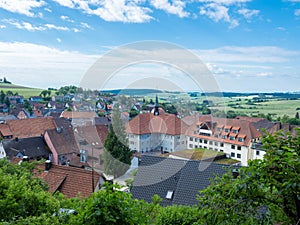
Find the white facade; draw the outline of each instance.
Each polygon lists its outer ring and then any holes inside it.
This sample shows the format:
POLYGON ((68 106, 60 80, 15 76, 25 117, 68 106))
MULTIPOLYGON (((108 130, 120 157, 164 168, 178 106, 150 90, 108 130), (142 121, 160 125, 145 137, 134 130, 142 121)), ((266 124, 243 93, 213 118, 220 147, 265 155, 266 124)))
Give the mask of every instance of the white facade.
POLYGON ((201 148, 213 150, 220 152, 224 152, 227 156, 228 158, 232 158, 240 161, 242 166, 247 166, 248 164, 248 160, 257 159, 262 159, 265 152, 262 150, 257 150, 253 148, 254 144, 252 141, 253 145, 249 146, 250 147, 241 145, 226 143, 227 142, 214 141, 202 138, 191 137, 187 137, 187 147, 188 149, 201 148))
POLYGON ((6 157, 6 153, 4 147, 3 148, 3 144, 4 143, 0 142, 0 159, 1 159, 6 157))
POLYGON ((152 151, 159 151, 172 152, 181 150, 186 149, 186 136, 184 135, 175 135, 156 133, 152 133, 150 134, 128 134, 129 146, 131 150, 134 150, 142 153, 152 151))

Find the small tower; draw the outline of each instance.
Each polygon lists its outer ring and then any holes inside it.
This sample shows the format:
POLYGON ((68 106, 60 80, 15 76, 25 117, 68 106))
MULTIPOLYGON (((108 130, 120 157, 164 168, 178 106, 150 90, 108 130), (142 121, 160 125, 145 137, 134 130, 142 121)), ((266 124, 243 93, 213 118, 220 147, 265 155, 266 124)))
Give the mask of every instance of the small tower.
POLYGON ((154 110, 154 116, 158 116, 159 114, 159 107, 158 100, 158 96, 156 95, 155 105, 154 110))

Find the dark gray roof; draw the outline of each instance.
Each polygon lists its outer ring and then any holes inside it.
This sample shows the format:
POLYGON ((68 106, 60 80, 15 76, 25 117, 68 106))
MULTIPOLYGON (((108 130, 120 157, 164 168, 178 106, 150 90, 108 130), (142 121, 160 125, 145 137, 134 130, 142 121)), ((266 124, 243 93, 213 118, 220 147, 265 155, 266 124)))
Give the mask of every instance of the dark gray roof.
POLYGON ((48 158, 49 156, 50 151, 44 141, 43 137, 30 137, 32 138, 28 138, 9 140, 4 140, 3 142, 3 146, 9 159, 13 159, 12 158, 17 156, 18 155, 25 155, 32 159, 35 159, 48 158))
POLYGON ((174 204, 179 205, 193 205, 197 204, 197 195, 199 194, 199 190, 202 190, 209 186, 210 180, 217 175, 220 176, 228 170, 230 166, 207 162, 190 160, 183 160, 153 156, 149 155, 143 155, 139 165, 138 171, 131 192, 134 198, 139 199, 143 199, 148 202, 151 202, 152 196, 155 194, 159 195, 163 200, 162 205, 170 205, 174 204), (173 195, 171 200, 166 198, 168 191, 173 191, 173 195))

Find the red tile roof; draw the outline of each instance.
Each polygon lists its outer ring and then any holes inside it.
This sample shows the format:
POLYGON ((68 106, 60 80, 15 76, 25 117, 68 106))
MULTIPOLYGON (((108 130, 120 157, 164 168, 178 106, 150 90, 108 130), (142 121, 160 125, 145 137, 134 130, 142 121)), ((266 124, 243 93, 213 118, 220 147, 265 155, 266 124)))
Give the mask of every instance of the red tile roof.
POLYGON ((165 114, 157 116, 155 116, 151 113, 147 113, 143 114, 140 114, 135 117, 130 121, 128 123, 126 126, 126 133, 137 134, 138 134, 161 133, 175 135, 179 135, 185 133, 187 126, 184 122, 179 119, 176 115, 172 114, 165 114))
POLYGON ((0 124, 0 132, 3 137, 7 136, 11 136, 14 134, 12 132, 7 124, 0 124))
POLYGON ((22 138, 33 137, 37 137, 43 135, 46 130, 55 128, 55 125, 52 117, 47 117, 45 118, 32 118, 20 120, 9 120, 8 119, 7 124, 12 132, 14 137, 22 138))
POLYGON ((92 182, 92 176, 94 176, 94 189, 97 190, 97 185, 100 178, 100 174, 95 171, 85 170, 85 169, 68 166, 52 165, 50 171, 45 171, 45 163, 44 163, 37 166, 37 170, 35 171, 35 175, 40 178, 41 178, 48 184, 49 188, 49 192, 53 193, 57 191, 61 192, 63 194, 67 197, 71 198, 80 196, 84 198, 89 196, 93 193, 92 182))
POLYGON ((64 111, 62 112, 60 117, 66 118, 69 119, 92 119, 98 116, 97 115, 95 112, 78 112, 74 111, 76 112, 68 111, 64 111))
POLYGON ((229 119, 213 117, 209 115, 199 116, 199 121, 198 121, 193 125, 189 126, 189 127, 186 134, 193 137, 206 139, 209 140, 222 142, 239 145, 250 146, 251 140, 257 138, 261 137, 262 135, 254 126, 252 123, 247 120, 235 119, 229 119), (197 131, 195 134, 196 126, 197 125, 204 123, 209 123, 210 121, 213 125, 213 126, 211 130, 212 132, 212 136, 204 136, 200 135, 197 131), (227 132, 225 133, 224 128, 221 133, 222 134, 217 137, 214 136, 214 134, 220 134, 220 132, 216 130, 219 128, 221 127, 228 128, 234 127, 235 128, 239 127, 240 128, 238 134, 235 134, 227 132), (222 139, 222 135, 226 135, 226 137, 232 136, 245 138, 246 139, 242 142, 238 141, 238 139, 232 140, 231 140, 227 138, 226 139, 222 139))

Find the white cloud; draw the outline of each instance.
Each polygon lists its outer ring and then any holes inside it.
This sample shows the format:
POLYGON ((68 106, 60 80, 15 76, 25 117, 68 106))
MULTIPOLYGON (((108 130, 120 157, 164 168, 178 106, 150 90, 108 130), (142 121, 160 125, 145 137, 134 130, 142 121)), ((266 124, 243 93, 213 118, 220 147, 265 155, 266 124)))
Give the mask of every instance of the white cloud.
POLYGON ((204 15, 216 22, 225 21, 225 22, 230 23, 230 28, 233 28, 239 25, 238 21, 234 19, 231 19, 228 13, 229 8, 215 3, 209 3, 202 7, 200 7, 200 15, 204 15))
POLYGON ((2 8, 8 11, 15 13, 23 14, 27 16, 32 17, 36 15, 31 11, 35 8, 38 8, 46 4, 43 0, 0 0, 0 8, 2 8))
POLYGON ((41 26, 35 26, 27 22, 22 21, 20 22, 13 20, 9 19, 11 20, 3 20, 3 22, 5 22, 14 26, 19 29, 21 29, 29 31, 42 31, 46 30, 46 28, 41 26))
POLYGON ((8 76, 10 80, 17 84, 21 84, 30 86, 46 88, 53 85, 59 87, 63 85, 75 84, 75 85, 79 83, 82 77, 87 70, 96 60, 99 57, 95 55, 87 55, 76 52, 63 51, 45 46, 28 43, 18 42, 0 42, 0 63, 1 73, 8 76))
POLYGON ((45 24, 44 26, 50 30, 52 29, 56 30, 67 31, 71 30, 67 27, 57 26, 53 24, 45 24))
POLYGON ((286 28, 282 27, 276 27, 277 30, 286 31, 286 28))
POLYGON ((165 11, 168 13, 177 15, 181 18, 190 16, 189 15, 189 13, 184 10, 186 3, 180 0, 173 0, 171 4, 168 0, 151 0, 151 4, 157 9, 160 9, 165 11))
POLYGON ((51 13, 53 11, 49 8, 44 8, 44 10, 51 13))
POLYGON ((132 1, 120 0, 103 0, 101 1, 95 0, 53 0, 63 6, 84 11, 86 13, 91 15, 95 15, 101 18, 106 21, 122 22, 129 23, 140 23, 149 21, 153 18, 148 14, 152 12, 150 8, 144 7, 138 4, 145 2, 142 0, 136 0, 132 1))
POLYGON ((59 38, 58 38, 55 40, 59 43, 61 43, 63 41, 59 38))
POLYGON ((92 29, 92 28, 89 24, 82 22, 81 21, 80 26, 83 28, 88 29, 92 29))
POLYGON ((295 17, 296 16, 300 16, 300 9, 296 9, 294 12, 295 17))
POLYGON ((258 10, 252 10, 244 8, 243 9, 239 9, 238 12, 238 13, 242 15, 248 20, 249 20, 254 16, 258 15, 260 11, 258 10))
POLYGON ((292 58, 297 56, 298 58, 300 55, 300 53, 295 51, 290 51, 280 48, 272 46, 262 46, 246 47, 228 46, 223 47, 215 49, 205 50, 199 50, 195 52, 199 57, 205 61, 210 62, 219 62, 223 63, 227 62, 236 63, 242 62, 262 64, 267 63, 283 63, 288 61, 292 58))
POLYGON ((198 0, 198 2, 205 3, 213 3, 225 5, 230 5, 244 3, 250 2, 253 0, 198 0))
POLYGON ((34 25, 28 22, 13 20, 12 19, 6 20, 7 19, 1 21, 4 22, 14 26, 19 29, 21 29, 29 31, 42 31, 49 30, 68 31, 72 31, 76 33, 81 31, 77 28, 71 28, 64 26, 59 26, 54 24, 50 24, 34 25))
POLYGON ((0 29, 3 29, 7 27, 4 25, 0 25, 0 29))
POLYGON ((59 17, 61 18, 61 19, 65 21, 67 21, 72 23, 76 22, 68 17, 68 16, 63 15, 59 17))

